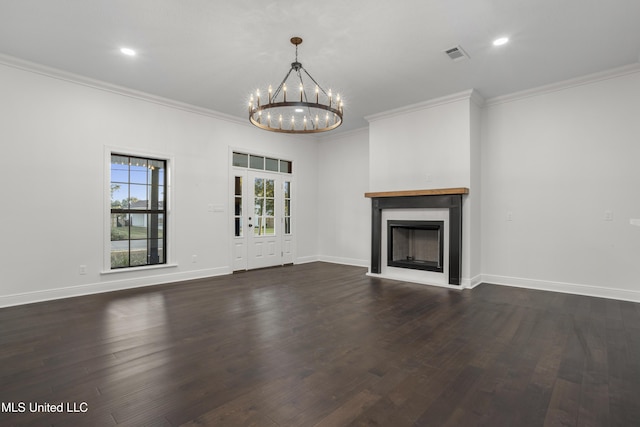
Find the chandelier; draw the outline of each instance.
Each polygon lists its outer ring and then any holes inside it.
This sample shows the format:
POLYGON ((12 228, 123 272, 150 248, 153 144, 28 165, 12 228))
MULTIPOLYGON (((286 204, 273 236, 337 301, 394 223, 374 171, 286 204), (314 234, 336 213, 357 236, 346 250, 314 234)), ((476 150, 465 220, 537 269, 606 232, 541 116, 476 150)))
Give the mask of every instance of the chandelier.
POLYGON ((259 89, 249 97, 249 118, 251 123, 261 129, 276 132, 302 134, 324 132, 334 129, 342 124, 343 114, 343 102, 338 93, 334 100, 331 90, 325 91, 298 61, 298 46, 304 41, 299 37, 294 37, 289 40, 296 47, 295 60, 285 77, 275 91, 269 86, 266 97, 262 97, 259 89), (311 81, 303 81, 303 71, 304 75, 311 81), (294 83, 287 84, 290 76, 294 83))

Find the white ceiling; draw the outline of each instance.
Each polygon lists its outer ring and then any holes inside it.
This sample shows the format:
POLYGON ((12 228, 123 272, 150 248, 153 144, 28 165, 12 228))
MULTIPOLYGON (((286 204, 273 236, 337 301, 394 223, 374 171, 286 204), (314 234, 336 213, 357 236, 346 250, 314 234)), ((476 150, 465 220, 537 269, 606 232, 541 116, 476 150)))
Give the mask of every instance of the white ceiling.
POLYGON ((295 50, 288 40, 295 35, 305 39, 299 50, 299 60, 320 84, 342 94, 345 101, 345 120, 342 131, 366 126, 365 116, 474 88, 486 99, 640 61, 640 0, 398 0, 394 1, 336 0, 226 0, 0 0, 0 53, 137 90, 244 118, 249 93, 257 88, 280 83, 294 58, 295 50), (442 51, 460 44, 471 59, 454 63, 442 51), (133 47, 139 54, 135 58, 123 56, 118 50, 121 46, 133 47), (503 47, 493 47, 492 39, 507 35, 511 41, 503 47))

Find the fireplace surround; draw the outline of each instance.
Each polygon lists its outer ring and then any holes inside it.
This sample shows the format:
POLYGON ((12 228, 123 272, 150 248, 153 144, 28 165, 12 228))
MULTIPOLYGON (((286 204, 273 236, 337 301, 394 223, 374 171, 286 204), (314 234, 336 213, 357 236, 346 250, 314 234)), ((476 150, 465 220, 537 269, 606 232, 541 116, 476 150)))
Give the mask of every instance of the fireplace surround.
POLYGON ((469 193, 468 188, 446 188, 441 189, 376 192, 365 193, 365 197, 371 198, 372 205, 371 262, 370 273, 377 274, 381 273, 382 260, 388 258, 382 254, 388 249, 382 247, 382 235, 383 231, 382 216, 383 210, 392 209, 446 209, 448 213, 448 278, 449 285, 461 285, 462 221, 462 196, 469 193))

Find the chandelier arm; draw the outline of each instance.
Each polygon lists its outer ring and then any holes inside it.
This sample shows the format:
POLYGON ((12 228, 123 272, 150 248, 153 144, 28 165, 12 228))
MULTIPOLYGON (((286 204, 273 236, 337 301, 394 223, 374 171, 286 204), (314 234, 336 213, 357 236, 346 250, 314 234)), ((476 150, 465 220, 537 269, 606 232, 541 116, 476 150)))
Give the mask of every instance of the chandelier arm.
MULTIPOLYGON (((301 86, 303 89, 302 93, 304 98, 304 102, 308 104, 310 104, 307 95, 306 90, 304 90, 304 84, 302 76, 302 75, 299 68, 297 72, 298 77, 300 81, 301 86)), ((318 127, 318 123, 313 121, 312 113, 311 110, 311 106, 307 104, 307 112, 311 121, 311 123, 312 127, 316 128, 318 127)), ((300 67, 303 71, 305 69, 301 67, 300 67)))
POLYGON ((278 94, 279 94, 283 87, 286 81, 289 77, 294 68, 292 66, 282 81, 276 89, 272 97, 275 100, 278 94))
POLYGON ((328 94, 321 86, 307 71, 307 70, 302 67, 301 68, 305 73, 318 87, 322 92, 324 94, 327 96, 328 96, 328 94))

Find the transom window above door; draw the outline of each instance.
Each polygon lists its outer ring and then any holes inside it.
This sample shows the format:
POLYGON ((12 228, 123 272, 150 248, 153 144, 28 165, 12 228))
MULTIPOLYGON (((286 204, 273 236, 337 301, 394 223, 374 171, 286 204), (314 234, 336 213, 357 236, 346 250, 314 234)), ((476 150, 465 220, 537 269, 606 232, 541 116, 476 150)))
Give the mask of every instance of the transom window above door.
POLYGON ((242 167, 251 169, 292 174, 292 161, 257 155, 237 152, 233 152, 233 156, 232 165, 235 167, 242 167))

